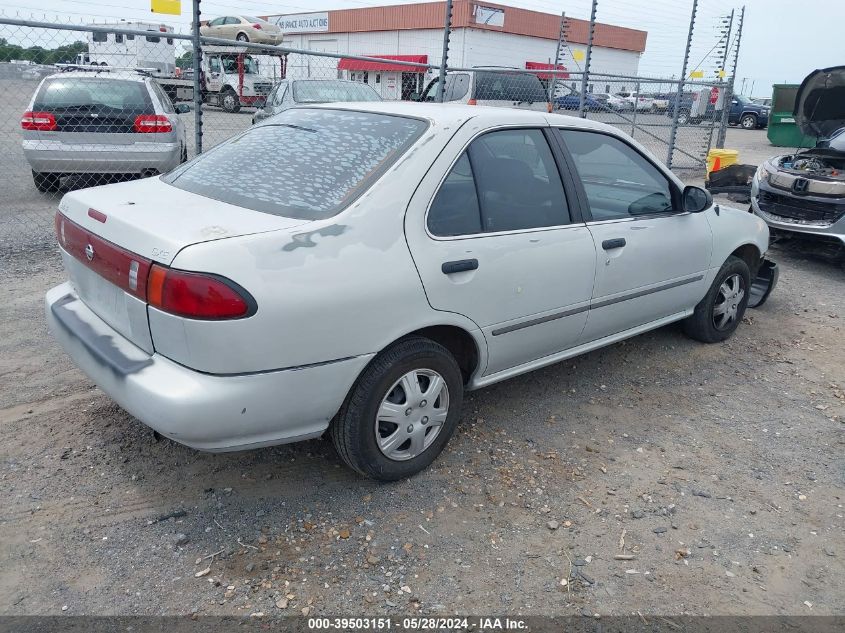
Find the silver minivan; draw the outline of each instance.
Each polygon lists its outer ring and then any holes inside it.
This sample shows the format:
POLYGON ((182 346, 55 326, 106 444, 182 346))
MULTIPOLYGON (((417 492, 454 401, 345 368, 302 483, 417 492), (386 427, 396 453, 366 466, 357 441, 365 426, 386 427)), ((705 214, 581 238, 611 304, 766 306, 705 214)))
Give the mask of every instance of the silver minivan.
MULTIPOLYGON (((472 105, 497 106, 548 112, 552 110, 547 91, 536 75, 529 73, 505 69, 480 68, 471 70, 450 72, 446 75, 443 99, 443 103, 459 103, 472 105)), ((439 79, 435 78, 428 85, 422 95, 413 100, 432 102, 437 101, 439 79)))
POLYGON ((121 174, 147 176, 169 171, 188 158, 185 128, 178 115, 191 109, 186 105, 174 106, 161 87, 147 73, 99 69, 68 71, 48 76, 40 83, 21 119, 23 153, 32 170, 34 184, 40 192, 58 191, 61 177, 84 174, 121 174))

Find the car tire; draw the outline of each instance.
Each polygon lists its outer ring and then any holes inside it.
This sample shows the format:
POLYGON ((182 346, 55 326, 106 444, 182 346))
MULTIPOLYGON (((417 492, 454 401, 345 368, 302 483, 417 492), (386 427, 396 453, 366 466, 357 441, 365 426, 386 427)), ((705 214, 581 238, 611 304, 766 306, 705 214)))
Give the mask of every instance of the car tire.
POLYGON ((689 124, 690 120, 689 112, 683 110, 678 113, 678 124, 684 125, 689 124))
POLYGON ((746 262, 736 256, 730 256, 723 265, 716 276, 706 296, 698 303, 693 314, 683 321, 684 332, 691 338, 706 343, 714 343, 724 341, 732 335, 743 318, 750 295, 750 271, 746 262))
POLYGON ((748 113, 742 116, 740 120, 740 126, 744 129, 756 129, 758 124, 758 120, 756 115, 748 113))
POLYGON ((33 180, 36 188, 39 192, 44 193, 57 192, 60 188, 60 175, 49 173, 41 173, 32 171, 33 180))
POLYGON ((463 397, 463 382, 460 368, 451 353, 438 343, 424 337, 409 337, 396 343, 377 355, 357 379, 340 410, 330 425, 330 436, 339 455, 348 466, 364 476, 381 481, 393 481, 411 476, 427 468, 444 448, 458 424, 463 397), (397 422, 390 421, 394 413, 397 422), (437 393, 428 393, 435 388, 437 393))
POLYGON ((234 90, 227 86, 220 94, 220 101, 221 107, 225 112, 236 113, 240 110, 240 105, 238 97, 234 90))
POLYGON ((246 42, 248 43, 250 41, 248 35, 245 33, 241 32, 236 36, 236 40, 240 42, 246 42))

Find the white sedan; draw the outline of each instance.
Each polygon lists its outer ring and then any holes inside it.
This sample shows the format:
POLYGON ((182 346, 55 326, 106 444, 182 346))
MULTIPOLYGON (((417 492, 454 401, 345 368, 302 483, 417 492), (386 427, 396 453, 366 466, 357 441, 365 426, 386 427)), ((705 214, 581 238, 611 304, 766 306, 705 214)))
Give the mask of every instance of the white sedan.
POLYGON ((777 268, 765 258, 769 234, 764 222, 752 214, 714 204, 706 190, 685 186, 649 153, 613 126, 557 114, 467 106, 383 102, 294 108, 248 130, 164 176, 72 192, 63 197, 56 219, 57 235, 69 281, 49 291, 45 308, 51 331, 79 367, 122 407, 163 435, 200 450, 229 451, 303 440, 329 433, 342 459, 361 474, 390 481, 417 473, 436 459, 457 426, 465 393, 679 320, 690 337, 706 342, 724 341, 737 329, 747 306, 762 303, 776 281, 777 268))

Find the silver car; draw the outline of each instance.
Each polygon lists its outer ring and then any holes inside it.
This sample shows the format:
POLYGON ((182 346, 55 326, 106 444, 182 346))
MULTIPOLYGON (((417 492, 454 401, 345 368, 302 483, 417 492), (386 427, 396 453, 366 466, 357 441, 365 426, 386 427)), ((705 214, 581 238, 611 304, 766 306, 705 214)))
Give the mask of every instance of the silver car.
POLYGON ((817 253, 845 263, 845 65, 813 71, 805 78, 796 95, 793 115, 796 124, 806 136, 818 139, 815 147, 771 158, 761 164, 753 178, 751 196, 752 210, 764 220, 778 237, 811 243, 817 253))
POLYGON ((247 42, 276 45, 282 43, 283 33, 279 26, 257 17, 245 15, 230 15, 212 19, 207 24, 200 27, 200 33, 204 36, 235 40, 241 42, 247 42))
POLYGON ((39 85, 21 119, 23 153, 31 168, 35 186, 42 192, 59 190, 61 177, 82 174, 130 174, 146 176, 167 172, 188 159, 185 128, 178 115, 189 110, 187 105, 174 106, 161 87, 149 76, 140 72, 99 70, 63 72, 46 77, 39 85))
POLYGON ((69 280, 47 292, 46 311, 49 328, 78 366, 122 407, 163 435, 200 450, 231 451, 330 435, 342 459, 358 472, 386 481, 410 476, 432 463, 457 427, 465 393, 680 320, 689 336, 704 342, 726 341, 741 323, 745 309, 762 303, 776 280, 775 268, 763 258, 769 245, 766 224, 750 213, 715 204, 706 190, 684 184, 637 143, 612 126, 583 119, 524 110, 453 105, 382 102, 292 108, 214 148, 165 176, 75 191, 62 198, 55 228, 69 280))
POLYGON ((295 106, 322 103, 345 102, 361 102, 382 101, 380 95, 370 86, 360 82, 341 80, 334 80, 302 79, 300 80, 283 80, 272 89, 263 108, 257 110, 252 117, 253 124, 295 106))

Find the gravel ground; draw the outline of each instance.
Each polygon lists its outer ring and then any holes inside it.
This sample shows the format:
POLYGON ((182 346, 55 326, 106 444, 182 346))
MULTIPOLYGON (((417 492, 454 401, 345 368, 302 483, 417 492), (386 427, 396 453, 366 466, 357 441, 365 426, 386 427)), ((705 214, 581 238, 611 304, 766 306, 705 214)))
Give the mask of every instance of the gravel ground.
POLYGON ((0 614, 296 614, 505 612, 517 614, 841 614, 845 611, 843 523, 845 384, 843 337, 845 273, 829 264, 774 251, 782 269, 780 286, 764 308, 749 312, 737 335, 724 344, 705 346, 686 339, 675 325, 469 395, 460 429, 432 469, 410 480, 387 486, 362 480, 343 467, 328 441, 316 441, 237 454, 207 455, 161 440, 98 391, 48 338, 41 312, 42 293, 63 277, 53 254, 17 258, 0 272, 0 372, 4 387, 0 396, 0 492, 5 500, 0 526, 0 614))
MULTIPOLYGON (((845 272, 832 265, 774 249, 781 268, 781 283, 766 307, 749 312, 736 337, 708 347, 689 340, 674 325, 469 395, 459 430, 433 468, 410 480, 387 486, 362 480, 342 466, 329 441, 316 441, 237 454, 205 455, 161 439, 110 401, 75 368, 47 335, 42 310, 42 294, 65 277, 49 245, 55 199, 37 194, 14 146, 0 154, 5 181, 0 212, 0 489, 0 614, 302 614, 398 613, 629 614, 845 614, 843 524, 845 385, 845 272)), ((749 164, 777 151, 765 145, 765 133, 731 129, 727 140, 749 164)), ((0 126, 0 138, 13 138, 17 111, 0 126)), ((217 126, 237 126, 232 117, 217 126)))

